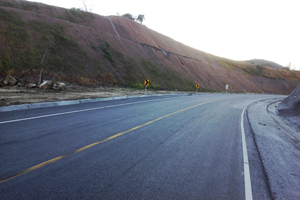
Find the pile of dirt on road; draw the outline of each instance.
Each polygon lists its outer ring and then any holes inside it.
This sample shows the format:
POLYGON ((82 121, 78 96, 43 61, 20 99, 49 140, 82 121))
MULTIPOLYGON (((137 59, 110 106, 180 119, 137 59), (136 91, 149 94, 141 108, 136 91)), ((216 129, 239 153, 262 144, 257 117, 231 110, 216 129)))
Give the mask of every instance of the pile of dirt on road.
POLYGON ((278 114, 286 117, 290 117, 292 116, 299 115, 300 117, 300 83, 299 83, 295 90, 285 99, 280 103, 277 109, 278 110, 278 114))

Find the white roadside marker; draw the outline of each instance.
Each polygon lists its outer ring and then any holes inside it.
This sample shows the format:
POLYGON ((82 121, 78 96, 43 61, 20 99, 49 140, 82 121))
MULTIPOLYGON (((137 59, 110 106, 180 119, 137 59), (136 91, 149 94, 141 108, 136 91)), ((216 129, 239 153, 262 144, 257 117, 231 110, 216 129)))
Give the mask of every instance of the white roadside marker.
POLYGON ((243 156, 244 170, 244 174, 245 192, 245 199, 248 200, 253 200, 252 193, 251 181, 250 174, 249 163, 247 149, 245 134, 243 122, 244 120, 244 115, 245 111, 249 104, 245 106, 241 115, 241 124, 242 140, 243 156))

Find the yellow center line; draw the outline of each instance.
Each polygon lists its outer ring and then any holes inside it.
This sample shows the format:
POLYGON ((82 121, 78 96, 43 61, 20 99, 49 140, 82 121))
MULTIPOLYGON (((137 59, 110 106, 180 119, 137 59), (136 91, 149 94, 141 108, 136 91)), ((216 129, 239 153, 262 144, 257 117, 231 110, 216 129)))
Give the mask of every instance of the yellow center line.
POLYGON ((193 108, 206 104, 213 102, 219 101, 224 99, 218 99, 220 100, 215 100, 206 102, 189 107, 172 113, 156 119, 143 124, 135 127, 126 131, 116 134, 105 139, 88 145, 79 149, 76 150, 68 154, 65 154, 52 159, 39 164, 26 169, 16 173, 12 175, 5 178, 0 179, 0 183, 2 183, 10 180, 27 173, 34 170, 41 168, 50 164, 56 162, 73 154, 78 153, 85 150, 97 145, 108 141, 133 131, 160 120, 176 114, 187 110, 193 108))

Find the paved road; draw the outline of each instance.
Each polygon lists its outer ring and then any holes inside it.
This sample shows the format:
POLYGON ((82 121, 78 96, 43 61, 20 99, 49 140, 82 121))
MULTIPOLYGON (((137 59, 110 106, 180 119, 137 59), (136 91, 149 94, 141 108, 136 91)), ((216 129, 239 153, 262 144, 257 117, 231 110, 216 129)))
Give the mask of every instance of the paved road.
MULTIPOLYGON (((244 169, 241 128, 241 115, 244 108, 249 103, 263 99, 276 97, 264 95, 245 95, 206 94, 201 95, 170 97, 161 97, 123 100, 18 111, 0 113, 0 199, 245 199, 244 169)), ((253 198, 269 198, 266 180, 260 168, 260 163, 250 165, 253 198)), ((252 148, 249 158, 255 160, 255 153, 252 148)), ((248 126, 245 121, 244 125, 247 133, 248 126)))

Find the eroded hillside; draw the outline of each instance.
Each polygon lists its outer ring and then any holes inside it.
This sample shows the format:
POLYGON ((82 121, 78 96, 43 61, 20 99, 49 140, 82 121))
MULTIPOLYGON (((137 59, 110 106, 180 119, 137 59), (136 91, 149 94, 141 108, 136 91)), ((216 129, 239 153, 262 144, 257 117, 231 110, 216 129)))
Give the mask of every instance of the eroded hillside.
POLYGON ((0 0, 0 74, 2 78, 8 74, 19 76, 32 69, 24 78, 28 81, 37 81, 39 75, 41 60, 46 51, 49 51, 48 61, 44 69, 46 79, 53 78, 70 83, 75 83, 83 85, 106 86, 117 85, 127 87, 142 87, 143 79, 150 79, 150 88, 161 89, 194 90, 196 82, 200 84, 200 89, 204 91, 216 90, 224 92, 226 83, 235 87, 235 91, 260 92, 287 94, 291 92, 300 81, 300 72, 291 71, 284 69, 276 69, 266 66, 255 65, 248 62, 240 62, 218 57, 187 46, 150 29, 145 26, 123 17, 113 16, 106 17, 73 9, 66 9, 35 3, 23 1, 14 1, 0 0))

